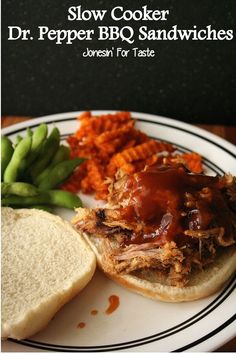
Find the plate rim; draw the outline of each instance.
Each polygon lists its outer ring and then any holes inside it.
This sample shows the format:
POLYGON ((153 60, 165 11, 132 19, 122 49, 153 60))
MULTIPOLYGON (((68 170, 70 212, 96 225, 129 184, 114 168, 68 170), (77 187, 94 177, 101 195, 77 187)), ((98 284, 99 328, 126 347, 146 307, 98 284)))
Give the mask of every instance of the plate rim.
MULTIPOLYGON (((216 135, 215 134, 204 129, 196 126, 192 124, 175 119, 156 114, 145 113, 143 112, 130 111, 132 117, 143 118, 147 120, 151 118, 159 119, 162 123, 170 124, 174 125, 177 129, 180 125, 189 132, 193 130, 200 135, 201 138, 206 138, 214 141, 214 142, 222 144, 225 149, 229 150, 236 156, 236 146, 225 139, 216 135)), ((49 122, 53 122, 54 119, 61 120, 71 118, 78 116, 86 110, 82 110, 80 111, 74 111, 62 113, 58 113, 31 118, 29 120, 14 124, 10 126, 1 129, 3 133, 8 134, 12 132, 16 128, 24 128, 28 126, 36 125, 43 120, 49 122)), ((108 114, 112 114, 117 112, 117 110, 92 110, 90 111, 93 115, 108 114)))

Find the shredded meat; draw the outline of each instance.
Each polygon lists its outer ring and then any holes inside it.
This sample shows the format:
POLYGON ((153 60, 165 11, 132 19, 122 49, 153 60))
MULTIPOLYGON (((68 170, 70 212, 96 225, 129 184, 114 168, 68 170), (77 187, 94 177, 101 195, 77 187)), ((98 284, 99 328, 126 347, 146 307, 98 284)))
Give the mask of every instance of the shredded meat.
MULTIPOLYGON (((109 187, 110 193, 106 208, 92 209, 79 208, 73 222, 77 228, 89 234, 102 238, 103 256, 104 269, 110 273, 131 274, 146 278, 150 274, 154 274, 170 285, 182 287, 188 283, 190 273, 195 269, 201 269, 213 261, 221 247, 235 247, 236 235, 236 179, 229 174, 219 178, 219 197, 223 196, 223 206, 227 208, 225 216, 230 222, 226 230, 221 224, 221 220, 212 217, 208 210, 204 213, 204 218, 201 222, 203 229, 196 225, 197 212, 203 205, 211 204, 214 197, 212 188, 204 185, 204 175, 201 182, 203 186, 196 191, 188 191, 183 194, 183 208, 180 213, 180 225, 185 225, 185 229, 175 238, 171 239, 164 238, 164 242, 160 242, 161 237, 156 233, 149 233, 150 227, 144 221, 133 218, 124 218, 122 213, 124 208, 129 207, 131 197, 124 187, 127 181, 127 175, 122 175, 109 187), (148 230, 149 238, 145 239, 148 230)), ((162 221, 161 233, 165 236, 166 230, 174 219, 166 214, 162 221)), ((167 194, 168 199, 172 196, 167 194)))
POLYGON ((104 260, 105 268, 110 271, 108 272, 125 274, 130 273, 145 268, 155 268, 159 269, 173 267, 177 272, 181 272, 182 268, 182 263, 184 259, 183 252, 177 248, 175 243, 171 242, 167 244, 162 248, 158 247, 153 247, 153 245, 138 245, 133 245, 122 249, 118 248, 111 248, 111 244, 106 240, 103 244, 104 255, 104 260))
POLYGON ((222 246, 226 247, 234 244, 235 243, 235 239, 233 238, 233 234, 231 234, 229 238, 224 237, 225 232, 223 227, 217 227, 219 228, 215 228, 206 230, 188 230, 184 231, 184 234, 188 236, 198 238, 200 239, 205 238, 209 238, 214 237, 217 241, 220 246, 222 246))

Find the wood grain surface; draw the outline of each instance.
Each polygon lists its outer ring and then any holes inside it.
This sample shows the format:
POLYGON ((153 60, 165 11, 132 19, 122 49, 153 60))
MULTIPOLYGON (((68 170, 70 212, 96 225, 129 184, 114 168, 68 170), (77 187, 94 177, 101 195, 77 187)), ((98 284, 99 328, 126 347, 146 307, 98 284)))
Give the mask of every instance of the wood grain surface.
MULTIPOLYGON (((236 145, 236 126, 213 125, 208 125, 200 124, 202 125, 197 125, 197 126, 225 139, 226 140, 236 145)), ((25 121, 29 119, 34 119, 32 117, 4 116, 1 119, 1 124, 2 128, 6 127, 10 125, 25 121)), ((216 352, 236 352, 236 335, 235 338, 218 349, 216 352)), ((233 307, 232 310, 234 310, 233 307)))

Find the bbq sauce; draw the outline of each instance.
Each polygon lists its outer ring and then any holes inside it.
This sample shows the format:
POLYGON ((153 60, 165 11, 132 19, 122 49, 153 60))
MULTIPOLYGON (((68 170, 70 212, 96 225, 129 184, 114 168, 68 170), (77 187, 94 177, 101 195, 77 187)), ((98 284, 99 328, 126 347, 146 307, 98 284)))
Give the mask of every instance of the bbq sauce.
POLYGON ((183 166, 152 166, 146 170, 135 174, 129 177, 126 183, 123 193, 121 197, 121 201, 127 200, 127 207, 120 209, 121 217, 130 222, 142 223, 142 232, 133 233, 131 237, 126 239, 125 244, 135 243, 152 242, 160 244, 173 240, 187 229, 194 230, 205 230, 213 226, 216 221, 229 231, 230 219, 229 211, 220 189, 221 185, 219 177, 214 177, 189 173, 183 166))
POLYGON ((98 314, 98 310, 94 309, 95 310, 91 310, 90 314, 91 312, 91 315, 95 315, 94 316, 98 314))
POLYGON ((81 328, 81 329, 85 327, 86 325, 87 324, 83 322, 79 322, 81 323, 78 323, 77 328, 81 328))
POLYGON ((108 316, 109 315, 115 311, 119 306, 120 302, 119 297, 116 295, 111 295, 108 300, 109 300, 109 305, 105 312, 108 316))

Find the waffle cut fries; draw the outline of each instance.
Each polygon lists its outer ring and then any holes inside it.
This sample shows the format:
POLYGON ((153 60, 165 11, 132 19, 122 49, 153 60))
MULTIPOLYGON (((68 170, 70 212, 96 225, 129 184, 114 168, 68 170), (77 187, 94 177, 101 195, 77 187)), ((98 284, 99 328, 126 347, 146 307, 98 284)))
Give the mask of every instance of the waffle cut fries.
POLYGON ((60 188, 76 193, 80 190, 85 193, 94 193, 97 200, 98 199, 106 200, 108 193, 108 179, 114 179, 118 170, 123 170, 125 173, 130 174, 140 171, 146 166, 150 166, 159 163, 173 164, 180 163, 185 164, 190 171, 198 173, 202 171, 202 165, 201 156, 195 153, 179 154, 175 154, 176 148, 171 144, 165 142, 152 139, 135 127, 136 120, 131 117, 130 112, 118 112, 114 114, 106 114, 97 116, 93 116, 90 112, 85 112, 78 117, 80 124, 79 129, 72 135, 68 137, 67 141, 71 149, 71 158, 80 157, 88 158, 60 188))

